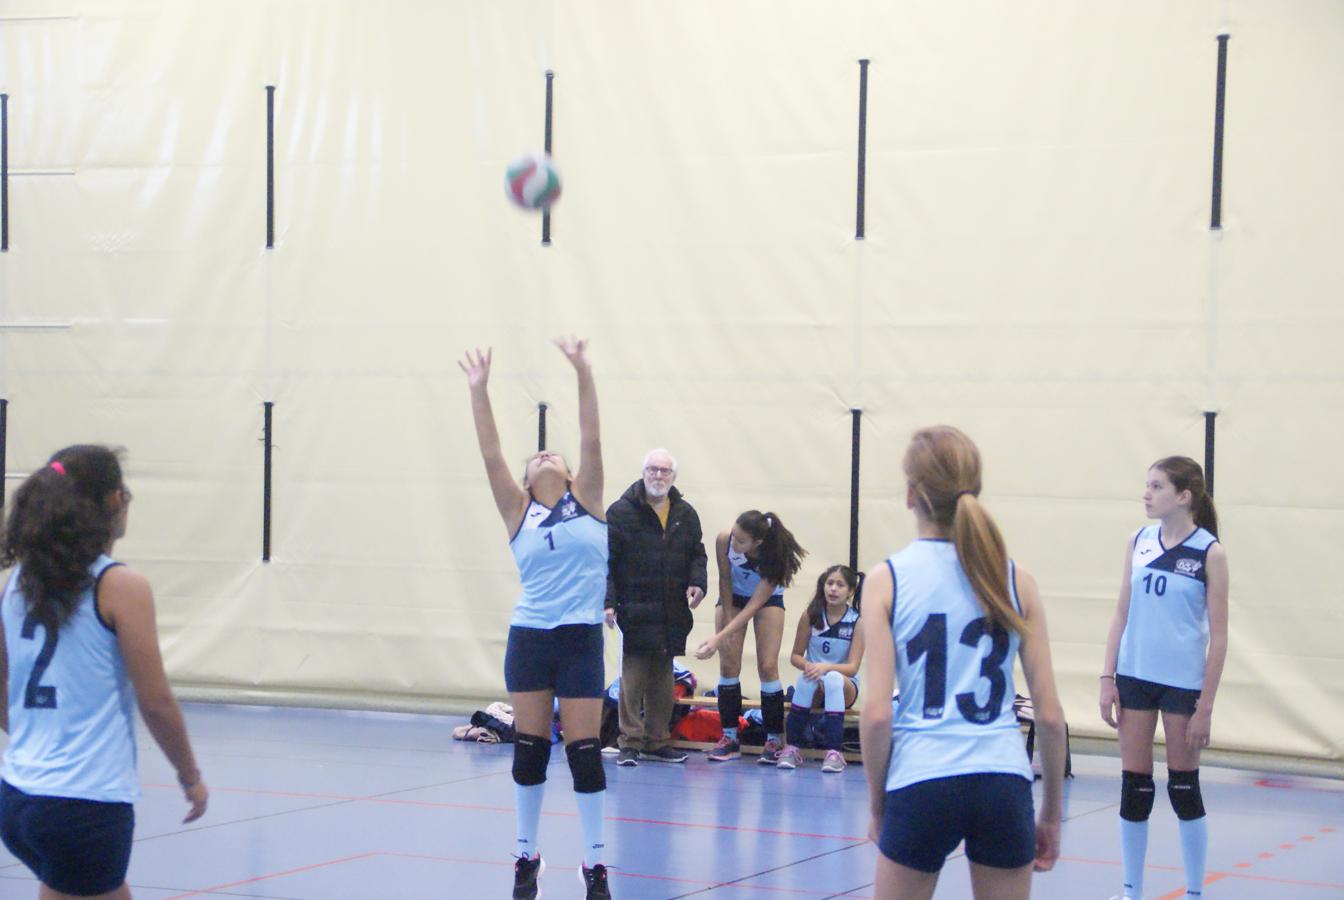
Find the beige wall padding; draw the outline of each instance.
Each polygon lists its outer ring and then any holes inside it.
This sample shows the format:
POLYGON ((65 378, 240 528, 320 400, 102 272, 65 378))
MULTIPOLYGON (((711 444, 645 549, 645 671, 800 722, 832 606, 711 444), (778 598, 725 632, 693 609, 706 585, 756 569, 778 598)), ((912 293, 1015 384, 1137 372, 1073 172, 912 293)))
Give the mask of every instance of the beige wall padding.
MULTIPOLYGON (((1100 736, 1096 676, 1147 463, 1171 452, 1203 457, 1203 410, 1218 411, 1216 485, 1232 572, 1231 649, 1215 718, 1216 746, 1339 761, 1344 740, 1344 475, 1340 465, 1344 322, 1340 304, 1344 137, 1344 6, 1336 2, 944 3, 211 2, 14 0, 0 8, 0 90, 10 95, 11 251, 0 257, 0 394, 9 399, 9 486, 63 443, 91 440, 127 445, 135 502, 132 532, 118 550, 155 582, 168 667, 179 685, 403 704, 479 703, 503 695, 502 654, 517 578, 482 472, 457 359, 467 346, 494 346, 493 399, 508 458, 520 462, 535 443, 537 402, 549 402, 551 446, 576 449, 574 377, 546 339, 563 331, 592 336, 611 501, 635 478, 645 449, 669 446, 710 539, 747 507, 775 510, 811 552, 789 599, 788 641, 819 570, 847 558, 851 407, 863 408, 861 562, 871 565, 912 537, 898 460, 915 426, 950 421, 976 437, 987 459, 985 500, 1045 594, 1059 679, 1074 734, 1100 736), (555 148, 566 186, 545 248, 538 219, 511 208, 501 194, 506 161, 541 144, 545 68, 555 69, 555 148), (1218 32, 1231 33, 1223 232, 1208 231, 1218 32), (866 241, 854 240, 858 59, 870 58, 866 241), (260 564, 262 403, 275 402, 274 561, 260 564), (276 250, 264 250, 265 84, 276 84, 276 250)), ((698 611, 693 643, 711 633, 712 599, 698 611)), ((692 663, 707 687, 716 664, 692 663)), ((758 690, 749 652, 745 692, 758 690)))

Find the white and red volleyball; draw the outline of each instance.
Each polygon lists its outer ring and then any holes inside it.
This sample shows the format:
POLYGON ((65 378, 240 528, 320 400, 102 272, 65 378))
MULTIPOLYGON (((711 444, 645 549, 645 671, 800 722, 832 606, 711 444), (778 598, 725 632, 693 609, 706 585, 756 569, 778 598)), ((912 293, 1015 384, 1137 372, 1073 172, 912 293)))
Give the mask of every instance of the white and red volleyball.
POLYGON ((519 207, 530 210, 546 210, 559 198, 561 191, 561 182, 559 174, 550 155, 543 152, 530 154, 518 158, 509 165, 506 174, 506 194, 519 207))

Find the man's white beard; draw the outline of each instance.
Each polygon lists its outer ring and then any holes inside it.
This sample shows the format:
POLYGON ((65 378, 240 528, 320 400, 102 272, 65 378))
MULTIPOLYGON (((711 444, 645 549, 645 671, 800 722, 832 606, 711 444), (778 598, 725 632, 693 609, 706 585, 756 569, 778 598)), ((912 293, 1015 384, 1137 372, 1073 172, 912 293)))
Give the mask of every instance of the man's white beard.
POLYGON ((660 500, 667 496, 671 489, 671 485, 655 485, 651 486, 648 482, 645 482, 646 496, 656 500, 660 500))

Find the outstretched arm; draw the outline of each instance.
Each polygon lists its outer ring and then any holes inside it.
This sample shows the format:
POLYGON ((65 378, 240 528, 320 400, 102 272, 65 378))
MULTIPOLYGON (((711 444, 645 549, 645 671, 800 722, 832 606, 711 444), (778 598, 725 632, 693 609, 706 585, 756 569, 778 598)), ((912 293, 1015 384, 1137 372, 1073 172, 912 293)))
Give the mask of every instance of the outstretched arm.
POLYGON ((582 506, 597 517, 605 507, 602 500, 604 480, 597 395, 590 362, 587 355, 587 340, 570 336, 555 339, 555 343, 574 367, 577 375, 579 408, 580 455, 571 490, 582 506))
POLYGON ((458 364, 467 377, 474 423, 480 449, 493 495, 499 512, 511 537, 522 520, 527 502, 527 495, 512 477, 504 459, 488 393, 488 380, 492 359, 492 349, 483 354, 477 349, 473 352, 469 351, 458 364))

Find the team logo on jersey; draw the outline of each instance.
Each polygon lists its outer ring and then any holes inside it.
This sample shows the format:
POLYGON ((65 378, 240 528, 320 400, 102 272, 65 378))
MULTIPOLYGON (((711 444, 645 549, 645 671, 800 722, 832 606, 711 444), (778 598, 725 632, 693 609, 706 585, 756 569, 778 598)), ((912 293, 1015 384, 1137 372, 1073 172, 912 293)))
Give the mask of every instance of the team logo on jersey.
POLYGON ((1147 555, 1155 551, 1151 548, 1144 548, 1139 551, 1139 555, 1147 555))
POLYGON ((1202 563, 1197 560, 1188 558, 1184 558, 1177 561, 1175 568, 1176 573, 1194 577, 1202 567, 1202 563))
POLYGON ((852 624, 839 626, 838 633, 838 638, 844 640, 848 640, 852 639, 854 628, 852 624))
POLYGON ((566 520, 575 516, 577 507, 576 502, 572 500, 566 500, 560 507, 560 516, 562 520, 566 520))

